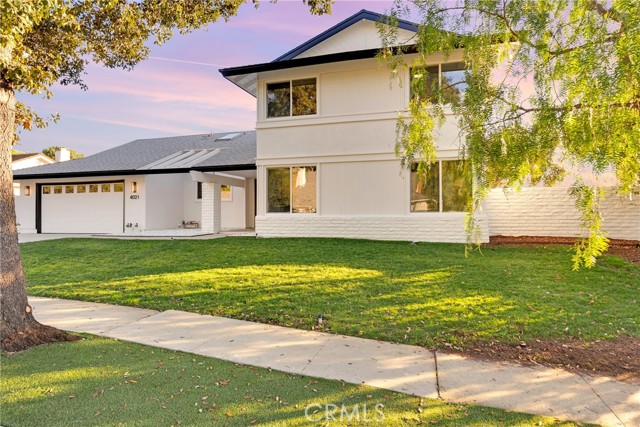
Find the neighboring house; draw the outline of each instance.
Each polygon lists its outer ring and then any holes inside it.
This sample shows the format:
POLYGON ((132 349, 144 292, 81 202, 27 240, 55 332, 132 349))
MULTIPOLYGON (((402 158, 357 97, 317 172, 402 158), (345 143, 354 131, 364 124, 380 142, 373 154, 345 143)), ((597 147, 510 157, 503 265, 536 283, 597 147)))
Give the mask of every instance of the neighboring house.
MULTIPOLYGON (((21 153, 17 154, 12 154, 12 170, 16 170, 38 166, 47 164, 51 164, 55 161, 50 158, 42 153, 21 153)), ((21 187, 19 183, 14 183, 13 188, 14 196, 20 196, 21 192, 21 187)))
POLYGON ((214 232, 223 229, 239 229, 252 228, 254 215, 255 157, 256 150, 255 131, 137 140, 88 157, 13 172, 15 180, 24 191, 16 199, 16 209, 20 232, 63 233, 122 233, 146 230, 173 229, 197 223, 203 230, 214 232), (217 189, 218 199, 210 198, 212 192, 202 192, 202 182, 195 182, 193 176, 217 189), (206 213, 216 205, 218 215, 215 221, 206 213))
POLYGON ((54 160, 45 155, 41 153, 21 153, 17 154, 12 154, 12 170, 16 170, 38 166, 43 165, 54 163, 54 160))
MULTIPOLYGON (((258 236, 345 237, 375 239, 466 242, 464 204, 466 188, 458 172, 461 145, 460 132, 452 115, 438 131, 436 172, 424 181, 410 170, 403 169, 394 151, 398 111, 404 111, 410 98, 409 69, 398 69, 396 78, 374 58, 381 45, 376 23, 382 15, 363 10, 269 63, 222 69, 222 75, 240 88, 256 97, 257 115, 256 131, 227 140, 220 153, 201 163, 186 164, 168 174, 162 163, 187 149, 206 149, 204 136, 136 141, 87 158, 15 174, 22 185, 38 186, 35 199, 27 210, 28 220, 18 213, 21 230, 93 232, 115 230, 132 222, 142 229, 175 228, 181 220, 200 220, 204 232, 216 232, 225 227, 253 228, 258 236), (114 182, 123 183, 123 197, 112 197, 116 187, 110 187, 111 194, 94 194, 100 207, 87 208, 81 201, 88 195, 73 193, 67 196, 65 184, 78 181, 97 184, 114 182), (237 201, 236 190, 241 191, 245 215, 233 216, 221 200, 222 184, 234 185, 233 203, 237 201), (246 149, 241 159, 228 160, 226 156, 250 137, 254 138, 251 153, 246 149), (192 209, 194 185, 190 179, 202 182, 201 210, 192 209), (71 217, 64 215, 66 200, 77 204, 71 217), (112 225, 105 226, 107 207, 116 211, 112 225), (137 182, 140 200, 132 199, 132 184, 137 182), (211 171, 233 174, 226 181, 211 171)), ((580 236, 579 215, 566 188, 530 188, 506 198, 500 189, 489 194, 484 211, 478 214, 482 241, 487 241, 490 235, 535 235, 580 236)), ((640 239, 640 205, 612 196, 605 201, 605 228, 613 238, 640 239)), ((441 54, 432 55, 430 73, 442 80, 463 79, 463 51, 457 50, 445 60, 441 54)), ((399 41, 410 41, 418 27, 407 21, 399 21, 399 41)), ((222 143, 220 136, 210 136, 210 143, 222 143)), ((406 54, 409 64, 415 54, 406 54)))

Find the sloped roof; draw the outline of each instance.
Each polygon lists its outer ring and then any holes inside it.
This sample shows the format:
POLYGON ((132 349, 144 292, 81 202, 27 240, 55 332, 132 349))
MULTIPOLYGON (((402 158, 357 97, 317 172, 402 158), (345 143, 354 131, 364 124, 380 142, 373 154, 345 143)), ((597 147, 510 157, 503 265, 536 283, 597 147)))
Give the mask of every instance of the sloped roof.
MULTIPOLYGON (((328 39, 348 27, 362 20, 369 20, 373 22, 377 22, 384 21, 385 17, 384 15, 368 10, 362 9, 362 10, 344 20, 316 36, 277 58, 273 62, 287 61, 293 59, 306 51, 328 39)), ((418 30, 418 24, 403 20, 398 20, 398 26, 399 28, 415 32, 418 30)))
MULTIPOLYGON (((375 57, 378 52, 379 48, 334 53, 301 58, 300 55, 316 46, 349 27, 363 20, 368 20, 374 22, 384 21, 385 15, 363 9, 325 31, 270 62, 250 65, 224 68, 218 71, 230 81, 253 96, 257 96, 257 73, 261 72, 306 66, 319 64, 330 63, 375 57)), ((398 28, 414 32, 418 30, 417 24, 403 20, 398 20, 398 28)))
POLYGON ((12 162, 19 161, 17 160, 22 160, 27 158, 39 156, 45 156, 41 153, 21 153, 17 154, 12 154, 12 162))
POLYGON ((120 175, 129 174, 172 173, 193 170, 205 171, 210 170, 226 171, 255 168, 256 146, 256 131, 234 132, 239 134, 231 139, 219 139, 232 132, 136 140, 128 143, 84 158, 46 165, 22 169, 13 172, 16 179, 120 175), (154 168, 149 166, 163 159, 178 153, 201 150, 216 150, 215 155, 203 157, 200 162, 174 165, 168 168, 154 168))

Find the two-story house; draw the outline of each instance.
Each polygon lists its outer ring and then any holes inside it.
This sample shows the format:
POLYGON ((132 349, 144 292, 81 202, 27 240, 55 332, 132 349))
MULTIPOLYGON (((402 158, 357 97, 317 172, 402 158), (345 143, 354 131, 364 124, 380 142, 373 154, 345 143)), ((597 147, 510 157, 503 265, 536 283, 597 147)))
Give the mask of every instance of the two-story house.
MULTIPOLYGON (((226 228, 255 228, 257 236, 341 237, 374 239, 466 242, 464 203, 466 190, 458 170, 462 142, 460 133, 453 115, 437 131, 437 162, 426 180, 402 166, 395 152, 397 113, 405 110, 410 98, 410 69, 397 69, 395 75, 375 58, 381 45, 377 24, 383 16, 364 9, 271 62, 223 69, 221 75, 256 98, 256 131, 135 141, 82 159, 18 171, 13 176, 23 190, 17 214, 22 231, 106 233, 175 228, 186 221, 199 224, 202 233, 215 233, 226 228)), ((483 242, 492 235, 531 236, 581 236, 580 217, 566 186, 552 188, 532 187, 507 195, 500 189, 490 192, 478 217, 483 242)), ((640 240, 640 204, 616 197, 612 192, 603 203, 605 229, 611 238, 640 240)), ((454 51, 446 58, 437 53, 428 59, 429 78, 451 82, 463 79, 463 51, 454 51)), ((398 40, 410 43, 418 27, 412 22, 399 21, 398 40)), ((463 80, 454 93, 446 96, 461 96, 464 91, 463 80)), ((406 54, 407 63, 412 63, 412 54, 406 54)))
MULTIPOLYGON (((417 178, 415 173, 402 168, 394 150, 398 112, 405 109, 409 100, 409 69, 398 70, 400 79, 393 78, 389 69, 375 58, 381 43, 376 23, 382 18, 379 14, 364 10, 268 63, 223 69, 221 74, 257 99, 257 198, 256 233, 260 236, 317 236, 461 242, 465 241, 463 186, 457 169, 460 147, 459 133, 453 120, 439 130, 437 171, 425 182, 417 178)), ((444 61, 440 54, 431 58, 434 74, 446 78, 461 78, 463 71, 462 52, 455 52, 444 61)), ((409 22, 399 21, 399 38, 405 42, 413 37, 418 27, 409 22)), ((482 237, 486 241, 489 235, 486 218, 481 217, 482 237)))

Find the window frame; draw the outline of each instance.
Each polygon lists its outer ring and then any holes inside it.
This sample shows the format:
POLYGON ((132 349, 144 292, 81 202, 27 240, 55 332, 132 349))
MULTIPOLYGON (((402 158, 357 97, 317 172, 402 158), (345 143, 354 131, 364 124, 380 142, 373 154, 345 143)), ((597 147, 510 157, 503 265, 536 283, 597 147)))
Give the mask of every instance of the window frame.
POLYGON ((318 163, 303 163, 305 164, 282 165, 271 165, 265 166, 264 173, 265 177, 264 182, 265 197, 264 201, 265 213, 267 215, 274 215, 278 216, 285 215, 297 215, 301 214, 306 215, 318 215, 320 211, 320 200, 319 196, 320 184, 320 168, 318 163), (315 208, 315 212, 293 212, 293 192, 295 185, 293 174, 293 168, 302 168, 315 167, 316 175, 315 208), (279 169, 282 168, 289 168, 289 212, 273 212, 269 211, 269 183, 268 174, 270 169, 279 169))
POLYGON ((444 214, 449 215, 451 214, 456 215, 465 214, 467 211, 447 211, 443 210, 444 206, 443 201, 443 170, 442 163, 450 161, 459 162, 465 161, 464 159, 458 158, 439 158, 435 161, 438 165, 438 211, 415 211, 411 210, 411 204, 412 202, 411 197, 412 189, 411 182, 412 166, 408 170, 409 176, 407 180, 406 178, 407 184, 408 201, 407 208, 409 215, 425 215, 444 214))
MULTIPOLYGON (((448 62, 441 62, 433 64, 429 64, 420 68, 428 69, 426 68, 437 67, 438 69, 438 86, 440 90, 442 87, 442 65, 462 64, 464 68, 460 70, 452 70, 455 71, 464 71, 468 69, 463 65, 465 65, 464 61, 450 61, 448 62)), ((413 99, 412 88, 412 84, 413 74, 412 70, 415 68, 419 68, 421 67, 409 67, 409 83, 408 87, 409 93, 409 99, 412 100, 413 99)), ((449 102, 442 102, 442 100, 438 100, 438 104, 444 106, 448 106, 452 104, 449 102)), ((462 94, 466 93, 466 89, 462 94)))
MULTIPOLYGON (((194 197, 196 202, 202 202, 202 186, 203 182, 199 181, 195 181, 195 193, 194 197)), ((233 186, 226 185, 229 189, 230 196, 226 198, 222 197, 222 188, 221 191, 221 201, 224 202, 232 202, 233 200, 233 186)), ((221 183, 221 187, 225 185, 221 183)))
POLYGON ((299 119, 319 116, 320 106, 319 75, 307 75, 307 76, 292 78, 294 77, 283 78, 279 79, 275 78, 264 81, 264 119, 269 121, 286 120, 299 119), (293 115, 293 81, 304 80, 308 79, 315 79, 316 93, 316 109, 315 113, 306 115, 293 115), (269 117, 268 112, 268 85, 280 83, 285 83, 289 82, 289 114, 285 116, 269 117))

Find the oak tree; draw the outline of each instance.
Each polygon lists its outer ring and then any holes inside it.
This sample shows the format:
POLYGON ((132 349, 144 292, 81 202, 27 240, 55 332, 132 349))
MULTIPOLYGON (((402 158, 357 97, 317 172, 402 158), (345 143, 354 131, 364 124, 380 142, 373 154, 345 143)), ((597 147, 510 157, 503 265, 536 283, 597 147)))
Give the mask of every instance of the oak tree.
MULTIPOLYGON (((85 87, 82 77, 89 62, 95 62, 109 68, 131 69, 147 57, 150 51, 148 40, 160 45, 176 34, 184 34, 236 15, 240 6, 249 0, 34 0, 2 0, 0 4, 0 242, 1 246, 0 269, 0 348, 4 351, 16 351, 41 343, 70 338, 65 333, 40 324, 35 321, 28 303, 17 235, 10 155, 18 128, 30 129, 34 126, 45 127, 47 120, 39 116, 27 106, 16 100, 15 93, 20 92, 52 96, 51 88, 56 83, 85 87)), ((314 14, 330 13, 332 0, 302 0, 314 14)), ((251 0, 256 7, 259 0, 251 0)))

